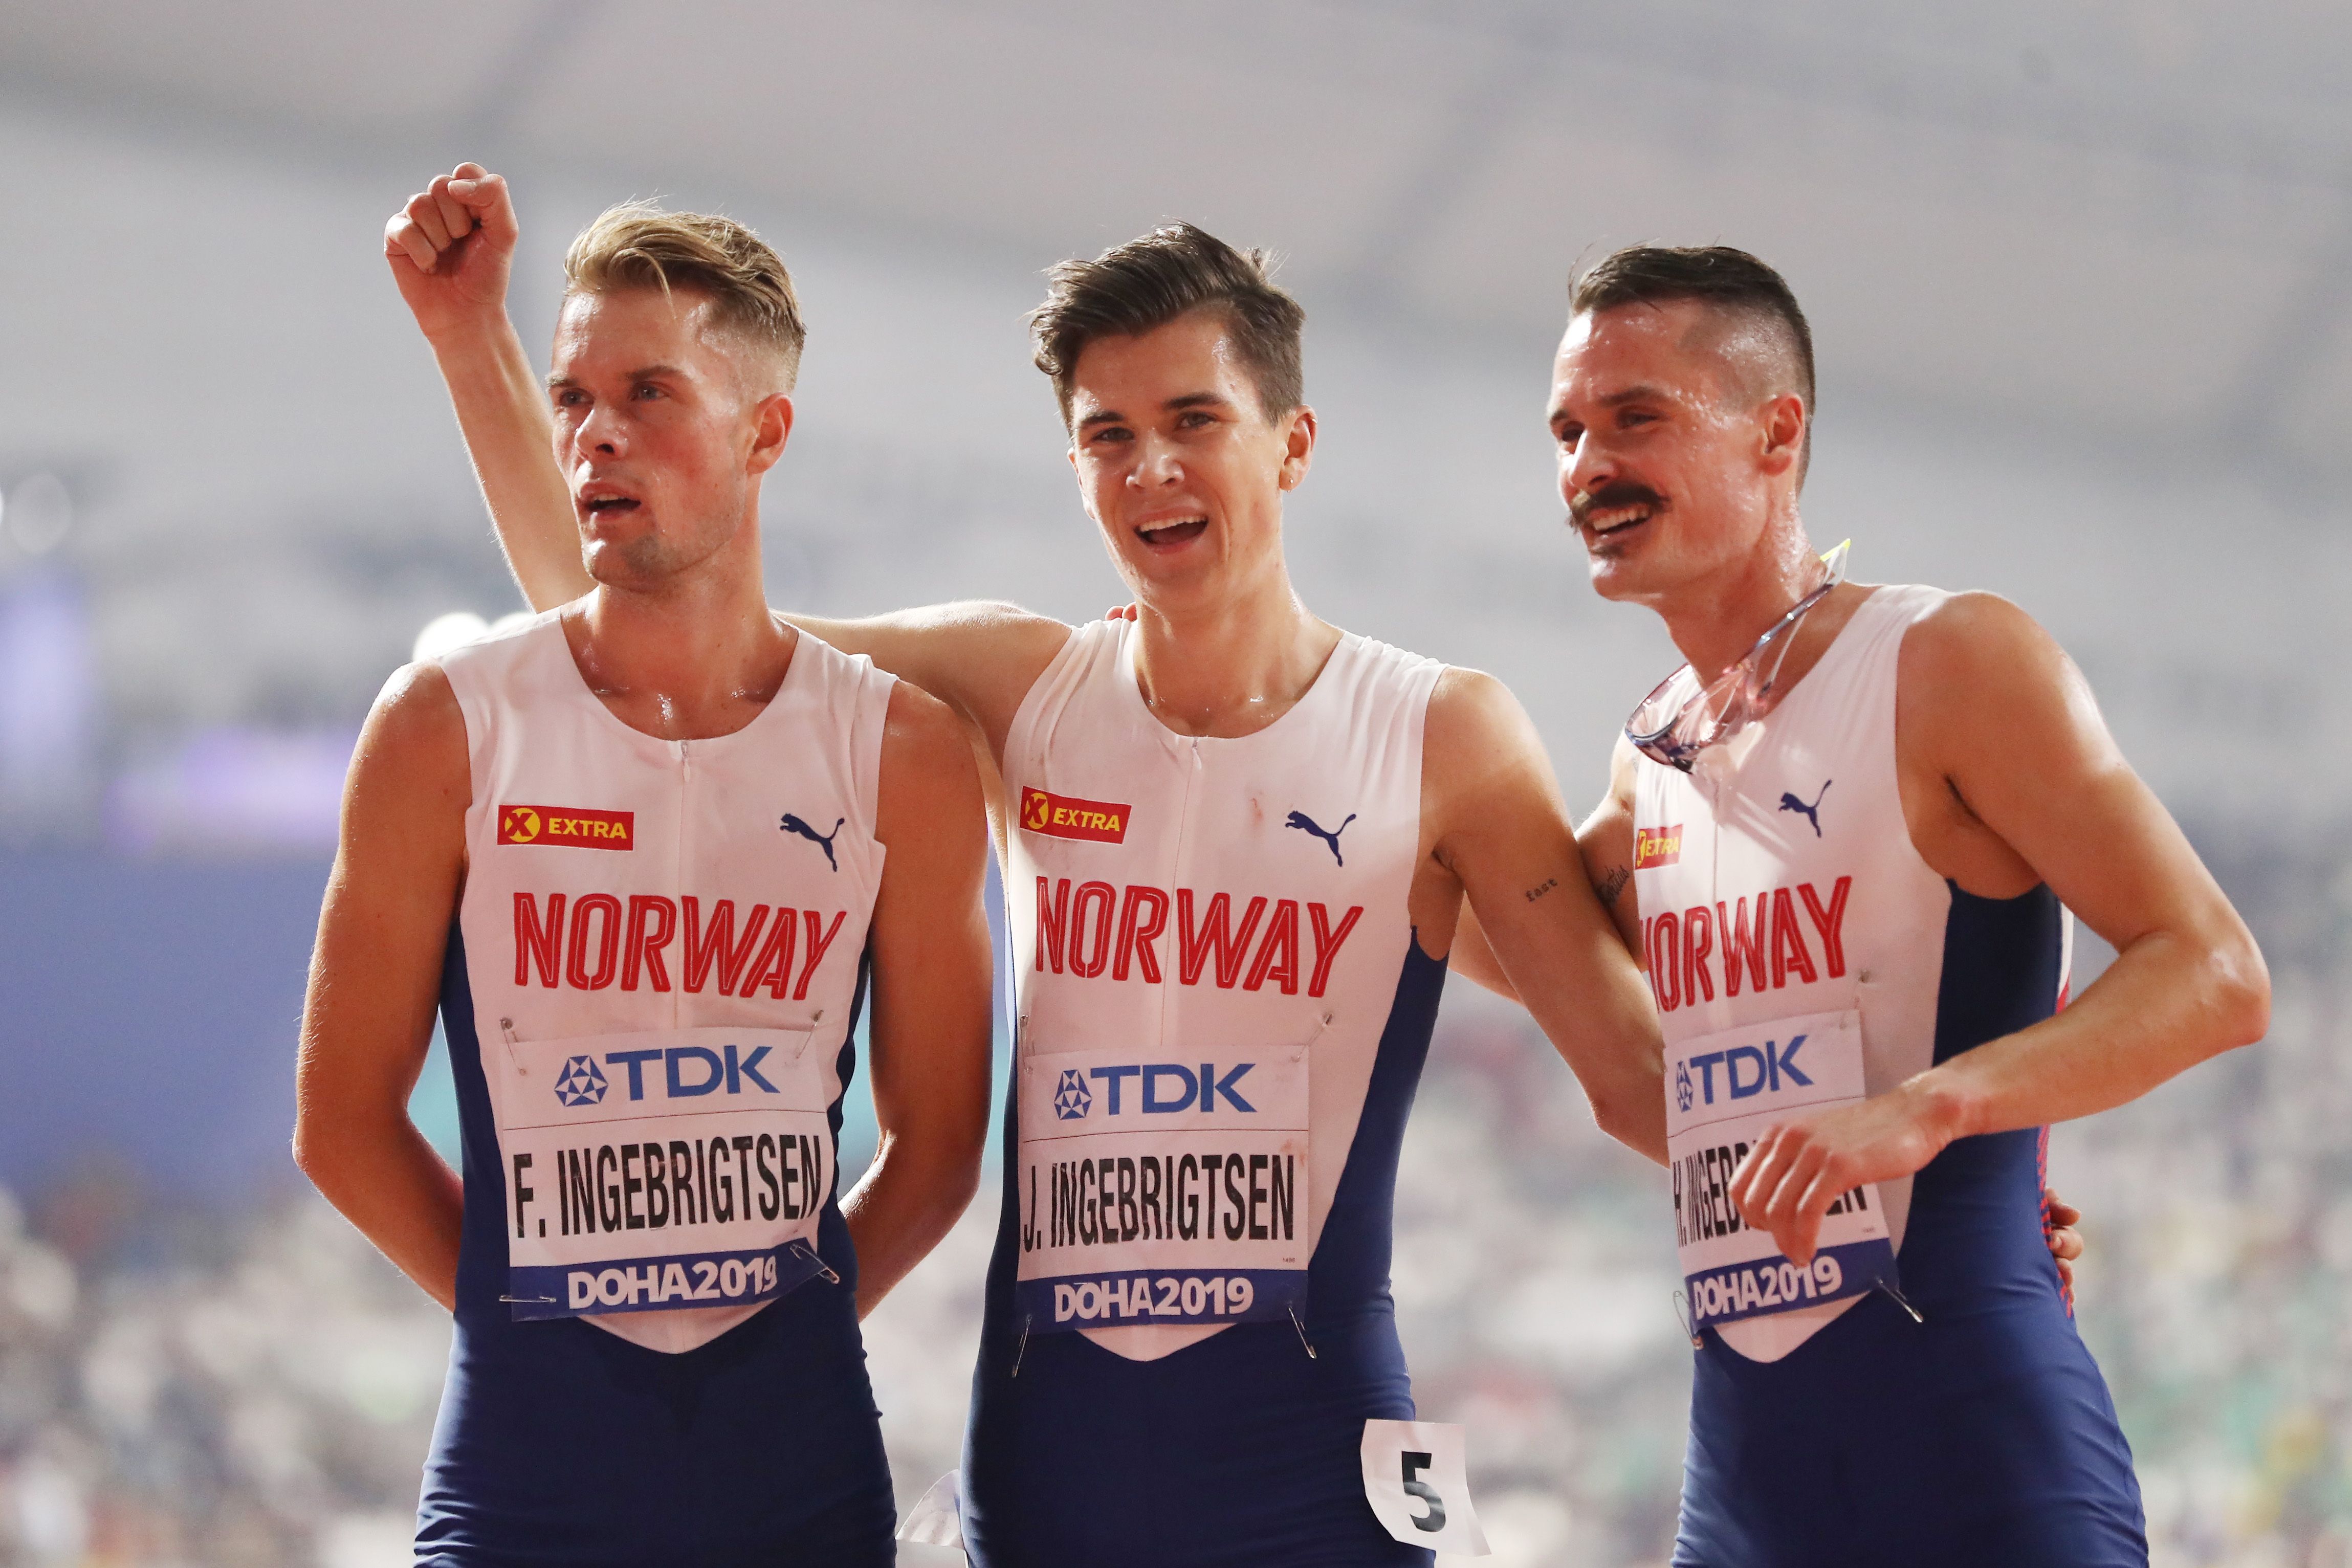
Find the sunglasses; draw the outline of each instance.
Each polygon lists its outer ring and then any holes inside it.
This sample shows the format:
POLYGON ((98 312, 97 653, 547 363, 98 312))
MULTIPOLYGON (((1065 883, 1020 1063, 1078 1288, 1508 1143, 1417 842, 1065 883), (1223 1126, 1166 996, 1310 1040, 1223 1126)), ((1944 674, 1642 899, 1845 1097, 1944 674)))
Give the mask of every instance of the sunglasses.
POLYGON ((1626 739, 1644 757, 1688 774, 1701 752, 1733 737, 1763 714, 1801 618, 1842 581, 1852 540, 1847 539, 1822 556, 1825 578, 1760 636, 1748 652, 1705 686, 1696 686, 1687 663, 1663 681, 1630 715, 1625 727, 1626 739))

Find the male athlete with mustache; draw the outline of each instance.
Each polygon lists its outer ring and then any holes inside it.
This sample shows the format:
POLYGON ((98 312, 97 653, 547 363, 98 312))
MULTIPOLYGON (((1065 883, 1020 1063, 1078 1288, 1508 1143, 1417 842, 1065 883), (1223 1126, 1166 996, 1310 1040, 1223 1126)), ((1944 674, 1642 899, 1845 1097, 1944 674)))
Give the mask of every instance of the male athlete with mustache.
MULTIPOLYGON (((1609 256, 1576 282, 1549 411, 1563 496, 1601 596, 1656 611, 1688 662, 1637 708, 1616 748, 1611 793, 1580 834, 1591 876, 1645 967, 1664 1025, 1675 1228, 1697 1354, 1677 1563, 1718 1568, 2145 1564, 2142 1515, 2128 1448, 2042 1242, 2041 1158, 2047 1124, 2115 1107, 2265 1030, 2268 977, 2250 935, 2171 820, 2117 751, 2077 670, 2026 614, 1993 595, 1843 581, 1843 551, 1818 556, 1798 514, 1815 407, 1811 337, 1786 282, 1743 251, 1639 246, 1609 256), (2069 909, 2116 947, 2115 964, 2067 1002, 2069 909)), ((1469 931, 1456 949, 1464 971, 1507 985, 1469 931)))

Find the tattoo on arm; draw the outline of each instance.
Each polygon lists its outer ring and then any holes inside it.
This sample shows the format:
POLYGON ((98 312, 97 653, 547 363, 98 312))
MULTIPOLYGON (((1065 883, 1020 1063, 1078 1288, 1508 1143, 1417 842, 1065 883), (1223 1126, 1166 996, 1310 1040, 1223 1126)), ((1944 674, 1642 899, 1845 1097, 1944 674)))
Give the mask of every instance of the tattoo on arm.
POLYGON ((1537 901, 1559 885, 1557 878, 1548 878, 1545 882, 1537 886, 1525 890, 1524 896, 1529 902, 1537 901))
POLYGON ((1622 895, 1630 880, 1630 873, 1625 867, 1620 866, 1611 869, 1595 891, 1604 908, 1612 907, 1622 895))

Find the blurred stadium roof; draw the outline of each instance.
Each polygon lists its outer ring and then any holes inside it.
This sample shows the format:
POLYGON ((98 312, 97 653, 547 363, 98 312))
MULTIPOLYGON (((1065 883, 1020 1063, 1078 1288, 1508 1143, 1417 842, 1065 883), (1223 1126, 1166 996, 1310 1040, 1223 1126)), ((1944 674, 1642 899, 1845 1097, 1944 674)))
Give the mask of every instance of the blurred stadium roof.
MULTIPOLYGON (((0 20, 0 78, 15 91, 262 139, 289 160, 379 160, 389 146, 635 172, 647 188, 693 183, 1042 260, 1098 247, 1173 214, 1294 254, 1294 278, 1455 331, 1538 331, 1552 324, 1572 259, 1597 246, 1651 236, 1738 242, 1775 258, 1815 301, 1833 393, 2033 411, 2131 442, 2206 444, 2301 468, 2342 466, 2352 391, 2352 11, 2312 2, 2245 10, 2204 0, 1888 7, 1854 0, 1614 6, 1419 0, 1129 7, 1068 2, 611 5, 590 0, 320 7, 129 0, 103 8, 13 6, 0 20)), ((266 225, 266 198, 230 220, 266 225)))

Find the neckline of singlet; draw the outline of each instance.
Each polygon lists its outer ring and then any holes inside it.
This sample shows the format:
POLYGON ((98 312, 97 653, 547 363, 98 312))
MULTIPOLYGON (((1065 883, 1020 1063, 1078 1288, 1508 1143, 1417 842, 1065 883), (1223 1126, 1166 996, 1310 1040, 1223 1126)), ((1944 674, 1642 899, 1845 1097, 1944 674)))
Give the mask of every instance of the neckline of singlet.
MULTIPOLYGON (((1895 604, 1899 585, 1874 585, 1814 663, 1771 711, 1754 722, 1750 731, 1756 738, 1741 747, 1736 736, 1731 743, 1737 755, 1736 766, 1743 768, 1790 722, 1791 714, 1801 718, 1805 706, 1822 700, 1806 695, 1828 685, 1822 677, 1838 670, 1843 662, 1858 655, 1852 652, 1864 646, 1869 633, 1858 638, 1855 633, 1866 616, 1872 616, 1882 603, 1895 604)), ((1686 685, 1696 679, 1687 664, 1682 672, 1686 685)))
POLYGON ((669 750, 689 744, 704 748, 733 744, 765 724, 802 679, 803 647, 817 640, 799 629, 782 679, 771 697, 751 718, 737 729, 719 736, 670 738, 651 735, 622 720, 588 685, 571 649, 562 623, 562 611, 551 612, 536 631, 550 637, 554 644, 551 656, 560 660, 573 690, 603 723, 630 741, 669 750))
POLYGON ((1181 747, 1186 743, 1233 747, 1255 743, 1280 730, 1321 696, 1344 653, 1352 654, 1370 642, 1360 634, 1344 631, 1307 687, 1286 711, 1264 727, 1246 735, 1234 737, 1192 736, 1177 732, 1153 713, 1142 695, 1136 664, 1139 652, 1133 622, 1113 622, 1119 688, 1138 716, 1160 734, 1170 747, 1181 747))

